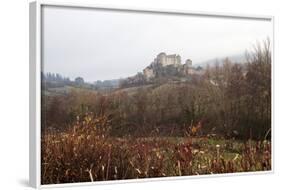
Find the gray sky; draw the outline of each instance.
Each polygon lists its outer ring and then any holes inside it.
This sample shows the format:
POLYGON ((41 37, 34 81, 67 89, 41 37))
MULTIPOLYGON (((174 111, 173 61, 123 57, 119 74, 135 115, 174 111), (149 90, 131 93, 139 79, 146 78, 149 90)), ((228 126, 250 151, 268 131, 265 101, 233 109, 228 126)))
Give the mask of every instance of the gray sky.
POLYGON ((90 82, 97 80, 101 80, 123 78, 133 75, 142 70, 151 63, 158 53, 165 52, 168 54, 180 54, 183 62, 187 59, 191 59, 194 64, 210 59, 244 53, 246 49, 250 49, 255 42, 263 40, 272 35, 272 26, 269 21, 259 20, 235 19, 192 16, 138 13, 119 11, 113 11, 51 7, 44 7, 43 12, 43 63, 45 72, 59 73, 72 79, 79 76, 90 82))

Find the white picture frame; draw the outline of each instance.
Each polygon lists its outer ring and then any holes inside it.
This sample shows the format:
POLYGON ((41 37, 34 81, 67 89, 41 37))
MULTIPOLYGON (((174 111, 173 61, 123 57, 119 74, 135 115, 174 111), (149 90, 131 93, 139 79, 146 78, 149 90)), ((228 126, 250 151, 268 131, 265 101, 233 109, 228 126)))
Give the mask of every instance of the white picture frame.
MULTIPOLYGON (((88 182, 65 184, 41 185, 41 177, 40 175, 41 171, 40 167, 41 167, 41 112, 41 81, 42 43, 41 39, 42 29, 42 24, 41 20, 42 14, 42 6, 48 6, 69 7, 105 10, 112 10, 136 12, 172 14, 185 15, 230 18, 250 19, 259 20, 266 20, 271 22, 274 28, 274 16, 254 15, 231 14, 227 13, 199 12, 180 10, 165 10, 145 8, 124 7, 112 6, 104 6, 79 3, 69 3, 40 0, 30 3, 30 16, 29 20, 30 24, 29 31, 30 57, 29 82, 30 87, 29 91, 30 113, 29 124, 30 122, 29 137, 30 140, 29 145, 29 175, 30 185, 35 188, 56 187, 74 186, 89 185, 110 184, 133 182, 155 181, 162 180, 192 179, 194 178, 211 177, 210 175, 196 176, 167 177, 163 178, 136 179, 111 181, 88 182)), ((272 103, 272 159, 272 170, 268 171, 249 172, 222 174, 215 174, 216 177, 221 176, 252 175, 255 174, 268 174, 274 172, 274 118, 274 80, 273 72, 272 73, 272 103)), ((274 34, 272 33, 273 44, 272 49, 272 72, 274 69, 274 34)))

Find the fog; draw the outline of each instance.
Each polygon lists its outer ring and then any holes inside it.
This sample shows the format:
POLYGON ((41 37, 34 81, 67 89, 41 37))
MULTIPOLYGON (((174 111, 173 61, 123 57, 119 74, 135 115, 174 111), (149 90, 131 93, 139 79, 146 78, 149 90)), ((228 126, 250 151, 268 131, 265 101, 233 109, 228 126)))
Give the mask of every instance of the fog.
POLYGON ((246 49, 250 49, 257 41, 261 41, 272 35, 272 23, 267 20, 241 19, 229 18, 164 14, 89 9, 67 8, 45 6, 43 9, 43 19, 42 52, 43 68, 44 72, 59 73, 72 79, 78 76, 83 77, 86 81, 91 82, 97 80, 124 78, 140 72, 151 63, 158 53, 165 52, 168 54, 179 54, 182 58, 182 63, 187 59, 191 59, 194 64, 218 57, 224 57, 244 53, 246 49))

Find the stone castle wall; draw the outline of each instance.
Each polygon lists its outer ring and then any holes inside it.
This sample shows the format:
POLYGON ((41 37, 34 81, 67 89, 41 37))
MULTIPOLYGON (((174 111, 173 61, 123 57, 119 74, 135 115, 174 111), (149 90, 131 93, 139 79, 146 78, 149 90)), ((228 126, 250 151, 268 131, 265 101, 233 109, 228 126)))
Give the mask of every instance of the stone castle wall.
POLYGON ((188 58, 185 62, 185 64, 181 64, 181 59, 180 55, 175 54, 167 55, 167 54, 163 52, 157 55, 157 56, 151 64, 143 70, 143 73, 146 79, 150 80, 151 78, 155 77, 157 69, 159 69, 159 66, 165 67, 171 65, 173 65, 179 70, 177 71, 185 75, 192 74, 197 74, 198 72, 198 71, 193 69, 192 66, 192 61, 189 59, 188 58))
POLYGON ((181 58, 180 56, 175 54, 171 55, 167 55, 164 53, 160 53, 154 60, 153 64, 159 64, 163 66, 174 65, 176 65, 181 64, 181 58))

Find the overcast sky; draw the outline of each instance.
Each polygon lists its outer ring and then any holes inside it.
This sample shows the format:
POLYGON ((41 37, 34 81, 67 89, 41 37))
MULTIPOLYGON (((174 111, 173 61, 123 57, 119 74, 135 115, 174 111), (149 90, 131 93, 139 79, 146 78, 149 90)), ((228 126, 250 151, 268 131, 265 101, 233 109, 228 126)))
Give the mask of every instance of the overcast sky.
POLYGON ((147 13, 140 12, 136 13, 120 11, 115 11, 88 9, 81 9, 50 7, 44 7, 43 12, 43 68, 45 72, 59 73, 72 79, 78 76, 83 77, 86 81, 91 82, 98 80, 124 78, 133 75, 142 70, 151 63, 158 53, 165 52, 168 54, 179 54, 182 58, 183 64, 186 59, 191 59, 194 64, 210 59, 234 55, 244 53, 246 49, 250 49, 255 42, 263 40, 272 35, 272 26, 270 21, 260 20, 255 20, 222 18, 195 16, 147 13))

